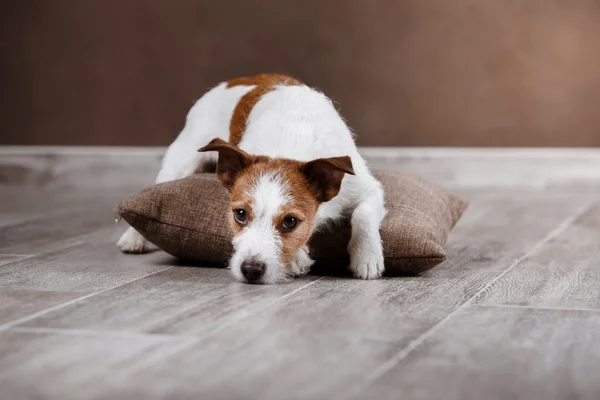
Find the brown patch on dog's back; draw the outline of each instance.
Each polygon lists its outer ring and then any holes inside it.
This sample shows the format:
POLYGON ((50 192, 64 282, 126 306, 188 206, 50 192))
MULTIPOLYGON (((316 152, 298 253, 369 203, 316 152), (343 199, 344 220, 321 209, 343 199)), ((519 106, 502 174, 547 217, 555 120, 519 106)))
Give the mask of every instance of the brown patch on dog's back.
POLYGON ((298 80, 289 76, 281 74, 259 74, 254 76, 248 77, 242 77, 236 78, 227 82, 227 88, 238 86, 250 86, 257 85, 264 86, 287 85, 298 85, 303 84, 298 80))
POLYGON ((227 88, 238 86, 257 86, 242 97, 235 108, 230 123, 230 131, 229 142, 237 147, 241 141, 247 124, 247 120, 254 105, 266 94, 274 90, 277 85, 301 85, 302 83, 295 78, 280 74, 260 74, 250 77, 243 77, 234 79, 227 82, 227 88))

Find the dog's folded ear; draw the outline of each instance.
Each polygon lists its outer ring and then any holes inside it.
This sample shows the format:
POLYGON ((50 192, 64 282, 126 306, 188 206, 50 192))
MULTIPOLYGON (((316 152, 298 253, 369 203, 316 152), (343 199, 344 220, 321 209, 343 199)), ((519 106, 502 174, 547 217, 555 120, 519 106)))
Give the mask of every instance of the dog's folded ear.
POLYGON ((327 202, 336 196, 340 191, 342 179, 346 173, 354 175, 351 158, 347 156, 342 157, 323 158, 304 163, 301 167, 302 172, 313 188, 316 195, 316 199, 320 202, 327 202))
POLYGON ((254 162, 254 157, 240 149, 221 139, 215 138, 205 146, 199 149, 198 152, 215 151, 219 152, 217 164, 217 175, 222 184, 229 190, 231 190, 236 177, 239 172, 254 162))

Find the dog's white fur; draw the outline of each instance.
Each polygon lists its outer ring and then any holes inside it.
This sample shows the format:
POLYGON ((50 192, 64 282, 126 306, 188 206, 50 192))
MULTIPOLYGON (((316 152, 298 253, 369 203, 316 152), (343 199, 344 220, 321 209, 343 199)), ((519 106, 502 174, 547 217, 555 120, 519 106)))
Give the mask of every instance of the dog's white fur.
MULTIPOLYGON (((238 147, 251 154, 292 159, 300 161, 309 161, 319 158, 346 156, 351 158, 355 175, 345 174, 339 194, 329 201, 320 205, 316 217, 316 229, 347 215, 351 215, 352 237, 348 248, 351 260, 350 269, 355 277, 366 279, 379 278, 384 270, 384 260, 379 228, 385 214, 383 191, 379 182, 373 177, 355 145, 353 134, 335 108, 330 99, 320 92, 303 85, 288 86, 282 85, 265 95, 256 103, 247 119, 247 126, 241 142, 238 147)), ((187 115, 185 127, 175 141, 169 146, 162 163, 162 167, 156 179, 157 183, 178 179, 191 175, 203 164, 216 161, 217 154, 213 152, 201 153, 196 151, 214 138, 228 140, 230 120, 236 105, 243 95, 252 90, 255 86, 235 86, 228 88, 226 83, 222 83, 208 92, 196 102, 187 115)), ((278 244, 274 235, 270 233, 271 224, 254 224, 234 239, 235 253, 230 263, 234 276, 240 278, 240 264, 250 249, 259 250, 264 258, 277 259, 278 244)), ((279 180, 266 176, 254 191, 255 204, 261 207, 267 221, 285 199, 286 192, 279 180)), ((123 252, 144 252, 148 245, 141 235, 130 227, 118 241, 117 245, 123 252)), ((294 271, 299 275, 306 273, 312 263, 304 246, 296 257, 294 271)), ((279 281, 279 276, 270 276, 268 268, 264 283, 279 281)))
POLYGON ((230 262, 230 266, 235 277, 241 281, 245 281, 240 268, 243 261, 256 256, 268 266, 262 281, 267 282, 283 282, 286 278, 282 271, 284 271, 280 257, 281 241, 278 233, 272 222, 279 209, 283 206, 292 201, 286 189, 284 182, 276 175, 269 174, 262 176, 251 190, 250 197, 254 200, 252 210, 254 217, 251 225, 243 229, 241 233, 233 238, 233 244, 235 251, 230 262))

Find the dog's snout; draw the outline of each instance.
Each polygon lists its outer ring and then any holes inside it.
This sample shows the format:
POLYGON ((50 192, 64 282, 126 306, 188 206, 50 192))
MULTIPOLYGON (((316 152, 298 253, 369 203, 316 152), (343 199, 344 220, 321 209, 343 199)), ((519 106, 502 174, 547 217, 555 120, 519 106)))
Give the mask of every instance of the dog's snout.
POLYGON ((256 282, 262 278, 266 270, 266 264, 259 260, 253 257, 241 263, 241 271, 243 276, 250 282, 256 282))

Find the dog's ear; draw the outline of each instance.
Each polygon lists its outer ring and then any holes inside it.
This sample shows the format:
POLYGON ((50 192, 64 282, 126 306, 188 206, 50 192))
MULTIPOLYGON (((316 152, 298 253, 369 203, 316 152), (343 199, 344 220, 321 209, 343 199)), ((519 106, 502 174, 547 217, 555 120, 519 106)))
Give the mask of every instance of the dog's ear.
POLYGON ((341 183, 345 173, 354 174, 351 158, 347 156, 342 157, 326 158, 318 159, 305 163, 301 166, 301 170, 304 175, 315 191, 318 202, 326 202, 332 199, 338 194, 341 187, 341 183))
POLYGON ((198 152, 214 151, 218 151, 217 171, 217 175, 222 184, 230 191, 238 173, 249 165, 253 164, 254 157, 240 149, 221 139, 215 138, 205 146, 199 149, 198 152))

